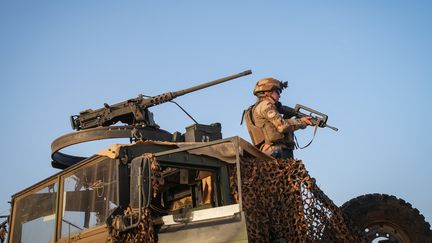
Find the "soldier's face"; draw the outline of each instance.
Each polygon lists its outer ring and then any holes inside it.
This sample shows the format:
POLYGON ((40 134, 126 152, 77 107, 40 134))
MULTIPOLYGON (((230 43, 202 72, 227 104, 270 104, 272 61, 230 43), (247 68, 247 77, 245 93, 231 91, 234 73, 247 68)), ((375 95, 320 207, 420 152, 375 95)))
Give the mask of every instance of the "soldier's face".
POLYGON ((271 95, 272 99, 276 101, 276 102, 279 101, 280 97, 280 92, 277 90, 275 90, 271 92, 271 95))

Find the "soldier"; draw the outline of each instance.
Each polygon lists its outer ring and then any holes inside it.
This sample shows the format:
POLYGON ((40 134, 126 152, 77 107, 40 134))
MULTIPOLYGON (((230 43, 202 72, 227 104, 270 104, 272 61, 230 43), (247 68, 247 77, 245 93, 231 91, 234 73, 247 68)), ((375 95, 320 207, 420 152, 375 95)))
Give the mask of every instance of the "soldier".
POLYGON ((293 149, 295 148, 294 131, 299 129, 303 129, 312 124, 311 117, 307 117, 286 119, 282 116, 278 110, 278 106, 282 105, 279 102, 280 95, 283 89, 287 87, 287 82, 282 82, 273 78, 265 78, 258 81, 254 89, 253 93, 258 99, 256 103, 244 111, 244 116, 249 133, 255 146, 265 153, 276 158, 293 158, 293 149))

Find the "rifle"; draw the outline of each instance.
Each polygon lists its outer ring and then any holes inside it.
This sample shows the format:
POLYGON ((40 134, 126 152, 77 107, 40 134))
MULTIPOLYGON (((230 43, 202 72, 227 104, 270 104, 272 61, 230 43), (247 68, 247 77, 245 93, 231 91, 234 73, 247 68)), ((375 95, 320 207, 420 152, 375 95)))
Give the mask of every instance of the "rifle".
POLYGON ((331 126, 327 124, 328 119, 328 115, 325 114, 300 104, 298 104, 293 108, 286 106, 282 105, 279 101, 276 105, 278 109, 279 112, 283 115, 285 119, 288 119, 292 117, 302 118, 303 117, 312 117, 311 121, 312 121, 313 125, 323 128, 326 127, 338 132, 338 128, 331 126), (309 112, 309 114, 304 114, 306 113, 300 112, 303 110, 309 112))
POLYGON ((151 112, 149 112, 147 108, 170 101, 179 96, 186 94, 237 78, 251 74, 251 69, 243 72, 205 83, 186 89, 173 92, 169 92, 151 97, 144 97, 144 95, 140 95, 136 98, 130 99, 116 104, 110 105, 105 103, 103 108, 95 110, 90 109, 82 111, 77 115, 72 115, 70 118, 72 128, 76 130, 86 129, 104 126, 109 126, 120 121, 129 125, 133 125, 154 126, 153 116, 151 112))

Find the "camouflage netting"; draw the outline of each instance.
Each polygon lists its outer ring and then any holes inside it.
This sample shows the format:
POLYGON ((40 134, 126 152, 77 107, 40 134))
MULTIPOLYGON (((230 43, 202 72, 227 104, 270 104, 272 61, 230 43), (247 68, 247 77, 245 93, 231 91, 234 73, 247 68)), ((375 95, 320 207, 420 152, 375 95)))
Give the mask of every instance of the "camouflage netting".
POLYGON ((3 243, 5 241, 7 233, 6 222, 6 220, 4 223, 0 224, 0 242, 3 243))
MULTIPOLYGON (((110 228, 109 237, 108 242, 115 243, 121 243, 144 242, 157 242, 157 235, 155 232, 153 224, 150 210, 147 208, 143 208, 140 222, 137 227, 125 232, 120 232, 111 227, 110 228)), ((130 207, 123 213, 128 216, 132 214, 130 207)), ((138 215, 136 213, 132 216, 135 223, 137 221, 138 215)))
MULTIPOLYGON (((310 177, 302 162, 298 160, 264 160, 252 159, 241 163, 243 209, 246 213, 248 236, 250 242, 366 242, 359 233, 350 228, 340 209, 321 191, 315 183, 315 179, 310 177)), ((231 188, 236 189, 237 178, 235 165, 231 169, 231 188)), ((238 192, 234 191, 232 195, 236 196, 238 192)))
MULTIPOLYGON (((349 227, 348 220, 343 215, 341 211, 317 186, 313 177, 311 179, 301 160, 276 160, 244 159, 241 163, 241 169, 243 204, 243 209, 246 213, 248 237, 250 242, 367 242, 359 233, 349 227)), ((153 224, 150 209, 144 207, 140 222, 137 228, 124 232, 120 232, 111 227, 110 232, 109 242, 157 242, 157 234, 153 224)), ((160 182, 160 168, 154 156, 148 154, 152 160, 151 166, 153 172, 152 181, 154 196, 157 194, 160 182)), ((235 165, 230 165, 230 180, 233 197, 237 198, 237 178, 235 165)), ((129 208, 123 213, 130 216, 133 211, 129 208)), ((138 216, 134 213, 134 223, 138 216)))

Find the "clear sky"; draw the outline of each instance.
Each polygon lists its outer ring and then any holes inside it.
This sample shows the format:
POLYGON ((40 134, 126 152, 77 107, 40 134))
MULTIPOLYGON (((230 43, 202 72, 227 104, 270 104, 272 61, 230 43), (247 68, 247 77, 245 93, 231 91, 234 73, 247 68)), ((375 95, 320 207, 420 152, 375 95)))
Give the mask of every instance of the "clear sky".
MULTIPOLYGON (((321 128, 311 146, 294 154, 302 160, 323 191, 338 205, 354 197, 368 193, 388 193, 404 199, 420 210, 428 221, 432 221, 431 159, 432 83, 432 1, 242 1, 0 1, 0 71, 1 95, 0 144, 1 160, 0 215, 7 214, 11 195, 57 172, 50 164, 50 144, 56 138, 71 131, 68 117, 88 108, 97 109, 105 103, 116 103, 141 94, 152 95, 181 89, 249 69, 253 71, 252 75, 182 97, 176 100, 201 123, 221 122, 224 138, 237 135, 249 140, 245 127, 239 125, 243 109, 256 101, 251 92, 257 79, 269 76, 288 81, 290 86, 282 95, 281 101, 287 105, 303 104, 329 114, 329 123, 339 128, 338 132, 321 128)), ((171 103, 152 108, 157 123, 169 132, 182 131, 193 122, 171 103)), ((88 155, 96 152, 101 144, 71 148, 71 152, 88 155)), ((298 133, 299 143, 306 144, 312 136, 312 128, 298 133)))

